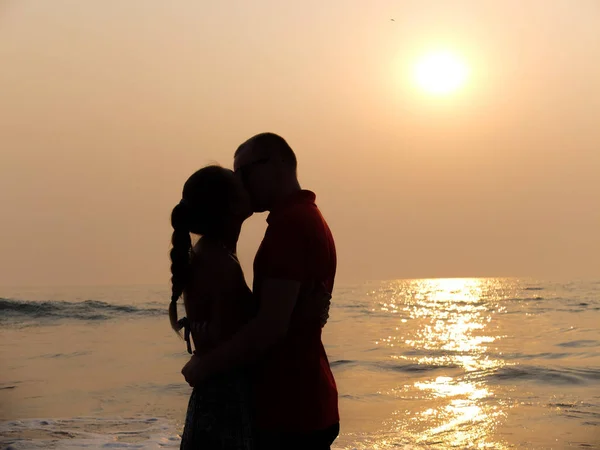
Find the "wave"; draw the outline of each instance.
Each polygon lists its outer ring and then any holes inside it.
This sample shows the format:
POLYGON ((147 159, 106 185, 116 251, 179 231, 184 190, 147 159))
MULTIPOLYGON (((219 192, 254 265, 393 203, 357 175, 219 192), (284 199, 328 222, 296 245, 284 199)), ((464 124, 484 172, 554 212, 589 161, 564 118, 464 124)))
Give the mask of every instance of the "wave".
POLYGON ((557 344, 557 346, 563 347, 576 348, 583 348, 596 347, 600 346, 600 341, 596 340, 576 340, 574 341, 570 341, 557 344))
POLYGON ((336 367, 348 365, 356 365, 357 363, 357 361, 353 360, 335 360, 330 362, 330 366, 333 367, 331 368, 336 367))
POLYGON ((0 298, 0 323, 15 323, 60 320, 72 320, 95 321, 106 320, 120 316, 128 315, 145 316, 166 315, 166 308, 139 307, 128 305, 118 305, 96 300, 87 300, 80 302, 52 301, 31 301, 0 298))
POLYGON ((577 385, 594 384, 600 382, 600 369, 594 368, 558 368, 522 365, 516 366, 506 366, 487 374, 487 378, 491 381, 502 382, 510 381, 516 383, 520 381, 530 381, 544 384, 559 385, 577 385))
POLYGON ((455 369, 460 366, 453 364, 436 364, 414 363, 401 364, 381 363, 375 363, 374 365, 378 368, 383 370, 416 374, 419 373, 439 370, 444 369, 455 369))

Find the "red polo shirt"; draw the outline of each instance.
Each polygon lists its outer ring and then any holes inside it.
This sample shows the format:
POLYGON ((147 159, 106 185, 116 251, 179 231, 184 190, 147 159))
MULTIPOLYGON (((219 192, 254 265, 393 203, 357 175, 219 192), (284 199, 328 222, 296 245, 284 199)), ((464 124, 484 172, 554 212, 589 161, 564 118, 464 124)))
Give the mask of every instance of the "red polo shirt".
MULTIPOLYGON (((262 429, 295 432, 300 432, 324 429, 339 422, 337 387, 321 339, 321 326, 316 322, 309 322, 298 314, 293 313, 286 337, 269 352, 257 368, 255 387, 258 426, 262 429)), ((261 282, 268 278, 294 280, 306 283, 314 282, 323 283, 330 293, 333 289, 336 267, 336 251, 331 231, 316 205, 314 193, 303 190, 292 195, 271 211, 267 219, 268 227, 254 262, 254 292, 260 300, 261 282)), ((302 309, 311 308, 309 303, 302 309)))

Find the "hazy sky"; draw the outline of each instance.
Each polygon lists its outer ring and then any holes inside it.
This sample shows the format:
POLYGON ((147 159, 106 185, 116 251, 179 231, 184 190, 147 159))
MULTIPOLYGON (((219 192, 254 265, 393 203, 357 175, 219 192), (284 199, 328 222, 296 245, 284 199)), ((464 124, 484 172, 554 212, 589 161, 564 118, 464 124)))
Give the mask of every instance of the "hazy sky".
MULTIPOLYGON (((281 133, 298 153, 301 184, 317 192, 317 200, 334 233, 338 245, 340 282, 412 277, 481 276, 595 277, 600 275, 600 6, 599 0, 373 1, 360 0, 238 1, 0 0, 0 285, 167 283, 171 208, 179 201, 182 184, 192 172, 213 160, 230 167, 236 145, 260 131, 281 133), (433 97, 415 87, 410 71, 419 57, 439 48, 456 53, 470 66, 470 77, 462 90, 446 97, 433 97)), ((253 217, 242 233, 239 254, 250 277, 252 257, 264 232, 264 214, 253 217)))

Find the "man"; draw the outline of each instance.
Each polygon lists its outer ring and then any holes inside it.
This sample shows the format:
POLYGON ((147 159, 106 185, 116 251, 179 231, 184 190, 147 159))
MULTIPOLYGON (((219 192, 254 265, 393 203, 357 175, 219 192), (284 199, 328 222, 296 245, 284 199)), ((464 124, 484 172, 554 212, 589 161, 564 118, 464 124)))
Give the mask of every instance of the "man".
POLYGON ((229 341, 199 359, 193 357, 182 372, 191 385, 205 378, 244 364, 253 364, 258 448, 262 450, 328 450, 339 433, 339 421, 337 389, 321 339, 321 331, 327 316, 328 302, 313 294, 317 285, 332 293, 336 269, 336 249, 331 232, 315 203, 315 194, 301 188, 297 178, 295 154, 283 138, 270 132, 253 136, 239 147, 234 156, 234 170, 241 178, 251 198, 255 212, 269 211, 267 231, 255 258, 253 291, 259 303, 258 315, 229 341))

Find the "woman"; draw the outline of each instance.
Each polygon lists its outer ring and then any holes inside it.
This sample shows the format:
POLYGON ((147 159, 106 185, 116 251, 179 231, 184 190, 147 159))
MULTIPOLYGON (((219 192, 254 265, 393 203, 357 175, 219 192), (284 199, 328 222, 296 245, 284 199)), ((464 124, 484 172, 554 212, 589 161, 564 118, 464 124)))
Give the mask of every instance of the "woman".
MULTIPOLYGON (((217 166, 208 166, 194 173, 185 184, 181 201, 173 210, 171 218, 173 229, 171 257, 172 293, 169 314, 171 325, 178 333, 184 328, 189 353, 191 353, 190 333, 195 349, 195 353, 200 355, 227 339, 244 325, 255 312, 256 307, 236 255, 236 246, 243 221, 252 214, 250 200, 241 183, 230 170, 217 166), (177 320, 177 300, 183 296, 187 318, 177 320), (190 233, 201 235, 200 239, 193 248, 190 233)), ((245 371, 241 369, 206 381, 194 388, 190 398, 181 445, 181 449, 248 450, 253 448, 253 440, 249 380, 245 371)))

